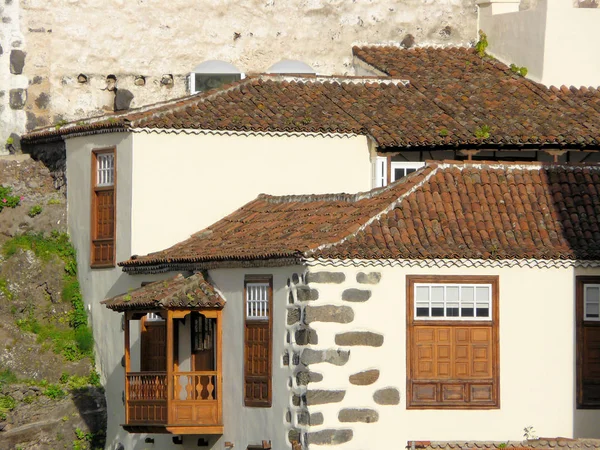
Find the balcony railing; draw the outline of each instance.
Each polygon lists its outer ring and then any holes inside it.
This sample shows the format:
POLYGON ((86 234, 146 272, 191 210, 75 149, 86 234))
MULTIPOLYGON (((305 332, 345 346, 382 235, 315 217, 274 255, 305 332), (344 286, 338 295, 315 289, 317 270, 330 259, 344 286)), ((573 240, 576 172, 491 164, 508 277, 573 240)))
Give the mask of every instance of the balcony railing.
POLYGON ((173 372, 170 387, 167 372, 131 372, 127 374, 127 397, 128 425, 177 426, 208 426, 219 425, 220 411, 220 400, 217 395, 219 378, 217 371, 204 371, 200 372, 173 372), (172 413, 169 420, 169 408, 172 413))

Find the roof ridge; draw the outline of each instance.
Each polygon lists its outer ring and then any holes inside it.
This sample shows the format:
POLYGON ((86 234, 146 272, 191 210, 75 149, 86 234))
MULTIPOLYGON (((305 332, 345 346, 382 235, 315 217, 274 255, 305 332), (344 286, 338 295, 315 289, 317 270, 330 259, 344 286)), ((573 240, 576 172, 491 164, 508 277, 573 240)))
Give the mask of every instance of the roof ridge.
MULTIPOLYGON (((425 172, 428 169, 430 169, 428 173, 422 179, 417 182, 414 182, 412 186, 402 193, 394 200, 389 203, 383 210, 376 214, 371 216, 368 220, 348 235, 341 239, 333 243, 324 244, 303 253, 305 257, 310 257, 319 251, 332 248, 345 242, 349 239, 359 234, 371 224, 394 209, 407 197, 414 192, 420 187, 427 183, 431 177, 437 173, 442 167, 437 164, 428 164, 423 168, 408 177, 425 172)), ((398 187, 399 183, 393 183, 387 187, 394 189, 398 187)))

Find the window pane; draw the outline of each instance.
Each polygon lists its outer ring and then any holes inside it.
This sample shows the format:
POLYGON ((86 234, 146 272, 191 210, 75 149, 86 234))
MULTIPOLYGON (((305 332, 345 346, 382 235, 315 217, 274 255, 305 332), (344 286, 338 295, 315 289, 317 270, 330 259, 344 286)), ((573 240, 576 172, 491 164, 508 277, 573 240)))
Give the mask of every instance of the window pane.
POLYGON ((431 313, 432 317, 444 317, 444 286, 431 286, 431 313))
POLYGON ((417 286, 416 289, 416 301, 419 302, 428 302, 429 300, 429 287, 427 286, 417 286))
POLYGON ((485 286, 483 287, 477 287, 476 290, 476 300, 477 304, 489 304, 489 287, 485 286))
POLYGON ((585 299, 587 303, 600 303, 600 287, 594 286, 587 286, 586 289, 586 294, 585 299))
POLYGON ((459 317, 459 286, 446 286, 446 317, 459 317))
POLYGON ((589 318, 597 318, 599 317, 600 309, 600 305, 597 303, 587 303, 586 306, 586 317, 589 318))
POLYGON ((404 176, 404 169, 399 168, 395 168, 397 169, 394 169, 394 180, 392 181, 398 180, 404 176))
POLYGON ((463 307, 461 309, 461 317, 474 317, 474 309, 471 307, 464 307, 464 304, 463 307))
POLYGON ((467 303, 471 303, 471 305, 474 301, 474 287, 470 286, 463 286, 461 292, 462 295, 461 298, 463 304, 467 303))
POLYGON ((489 317, 489 308, 485 307, 479 307, 479 304, 476 310, 476 316, 479 317, 485 318, 489 317))
POLYGON ((429 308, 427 307, 420 307, 418 306, 416 310, 416 316, 419 317, 428 317, 429 315, 429 308))

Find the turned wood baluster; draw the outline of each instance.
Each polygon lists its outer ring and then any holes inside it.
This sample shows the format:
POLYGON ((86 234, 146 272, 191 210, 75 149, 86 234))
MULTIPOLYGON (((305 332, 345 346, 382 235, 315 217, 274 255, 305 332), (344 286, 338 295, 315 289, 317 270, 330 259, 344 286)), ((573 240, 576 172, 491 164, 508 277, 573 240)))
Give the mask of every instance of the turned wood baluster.
POLYGON ((212 375, 211 374, 208 378, 207 388, 208 394, 207 399, 209 400, 213 399, 214 401, 214 392, 215 388, 214 381, 214 376, 212 375))
POLYGON ((195 378, 191 375, 187 375, 187 383, 185 388, 186 392, 186 396, 185 400, 193 400, 194 398, 193 389, 194 391, 194 382, 193 378, 195 378))
POLYGON ((197 382, 195 386, 196 395, 196 399, 199 400, 203 399, 202 398, 202 392, 203 388, 202 381, 202 377, 198 375, 196 375, 195 378, 197 378, 197 382))
POLYGON ((179 380, 179 375, 174 375, 174 397, 175 399, 179 399, 180 393, 181 388, 179 380))

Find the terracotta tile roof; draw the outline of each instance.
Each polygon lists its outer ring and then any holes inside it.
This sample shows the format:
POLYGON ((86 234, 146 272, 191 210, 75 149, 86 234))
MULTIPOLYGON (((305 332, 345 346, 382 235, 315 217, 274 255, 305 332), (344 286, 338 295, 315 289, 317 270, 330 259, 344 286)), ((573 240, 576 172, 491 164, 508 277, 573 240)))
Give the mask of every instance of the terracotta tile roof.
MULTIPOLYGON (((513 73, 505 64, 488 57, 481 58, 474 49, 462 48, 418 48, 408 50, 396 47, 377 46, 373 47, 353 47, 354 56, 390 76, 408 79, 413 87, 460 124, 460 132, 472 136, 483 126, 490 127, 489 136, 484 142, 506 144, 531 143, 589 144, 597 145, 600 140, 600 90, 595 88, 549 88, 513 73)), ((456 133, 448 125, 449 137, 456 133)))
POLYGON ((533 439, 522 441, 472 441, 468 442, 464 441, 409 441, 407 447, 411 449, 414 442, 414 449, 425 450, 467 450, 490 449, 508 449, 512 450, 531 449, 588 449, 600 449, 600 439, 573 439, 557 437, 558 438, 545 438, 533 439))
POLYGON ((597 89, 568 90, 549 89, 512 73, 508 67, 494 60, 480 58, 473 50, 461 48, 403 50, 395 47, 354 47, 354 55, 393 77, 310 77, 304 78, 276 75, 256 75, 221 89, 118 114, 71 123, 57 129, 52 127, 36 130, 24 136, 24 143, 70 135, 132 129, 191 129, 257 132, 291 132, 359 134, 371 136, 380 147, 461 146, 551 145, 564 146, 600 146, 600 93, 597 89), (485 127, 490 128, 489 137, 485 137, 485 127))
POLYGON ((132 291, 103 301, 106 306, 114 311, 147 310, 182 308, 222 308, 225 304, 225 300, 205 278, 202 273, 196 273, 186 278, 180 274, 172 279, 154 282, 132 291))
POLYGON ((221 261, 267 260, 276 258, 397 259, 583 259, 600 260, 600 166, 587 166, 499 163, 429 162, 424 168, 387 187, 353 195, 348 194, 274 197, 262 195, 225 218, 171 248, 120 263, 127 270, 135 271, 139 268, 155 269, 174 265, 221 261))

